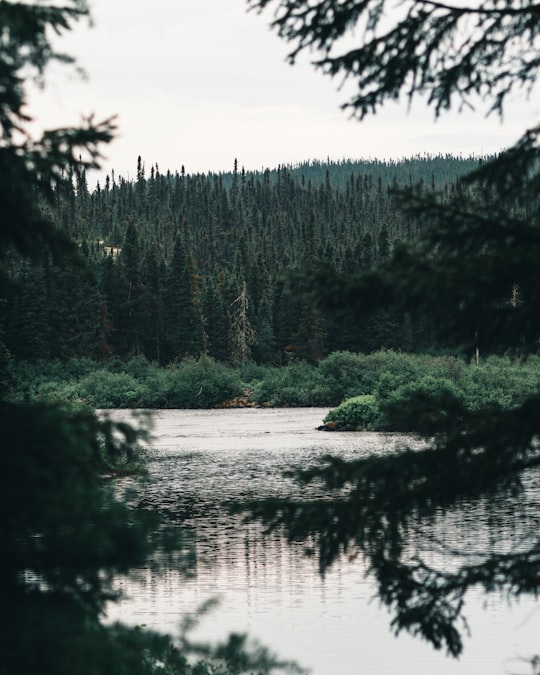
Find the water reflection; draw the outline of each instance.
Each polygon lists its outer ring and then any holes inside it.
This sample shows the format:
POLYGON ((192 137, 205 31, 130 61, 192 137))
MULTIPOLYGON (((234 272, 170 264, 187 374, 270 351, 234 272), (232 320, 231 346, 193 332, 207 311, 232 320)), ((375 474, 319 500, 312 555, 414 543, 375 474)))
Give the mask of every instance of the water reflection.
MULTIPOLYGON (((231 517, 223 507, 232 500, 271 497, 305 497, 305 491, 280 474, 292 464, 308 467, 330 452, 348 458, 393 451, 405 442, 402 436, 388 434, 326 434, 315 430, 327 410, 160 411, 156 416, 149 477, 145 482, 126 481, 123 487, 137 490, 137 499, 148 508, 158 509, 186 533, 181 558, 170 563, 160 578, 143 569, 118 583, 130 598, 110 611, 110 617, 175 633, 182 615, 191 614, 209 597, 220 596, 222 605, 201 625, 200 636, 211 639, 223 637, 229 630, 248 631, 283 656, 311 666, 314 675, 351 675, 359 672, 469 674, 527 672, 507 659, 538 651, 539 615, 533 602, 509 610, 499 598, 491 598, 486 606, 481 595, 468 597, 468 612, 473 638, 465 643, 465 654, 458 663, 404 634, 396 640, 389 631, 389 615, 373 600, 374 589, 361 556, 351 564, 341 560, 324 578, 319 577, 316 559, 306 558, 304 543, 287 544, 278 531, 265 535, 260 523, 243 524, 240 516, 231 517)), ((469 555, 487 546, 501 552, 515 547, 538 528, 538 478, 528 477, 526 496, 518 505, 510 495, 495 508, 487 499, 474 505, 465 503, 460 511, 437 512, 434 519, 417 524, 410 532, 409 547, 434 564, 449 566, 455 550, 469 555)), ((320 496, 320 487, 312 486, 311 496, 320 496)))
POLYGON ((481 563, 487 556, 516 554, 529 550, 532 544, 538 541, 540 529, 540 479, 538 471, 529 470, 523 474, 524 491, 518 496, 512 491, 498 493, 496 498, 484 497, 472 502, 465 500, 456 508, 438 509, 428 517, 414 519, 409 534, 409 555, 418 557, 434 568, 448 572, 453 570, 465 562, 470 565, 481 563))

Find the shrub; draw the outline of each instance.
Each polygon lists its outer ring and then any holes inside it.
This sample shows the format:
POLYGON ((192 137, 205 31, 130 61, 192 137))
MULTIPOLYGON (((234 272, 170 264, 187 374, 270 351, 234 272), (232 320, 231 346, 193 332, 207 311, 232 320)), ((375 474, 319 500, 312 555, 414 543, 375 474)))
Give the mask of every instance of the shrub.
POLYGON ((75 380, 69 382, 65 381, 51 380, 52 381, 38 383, 33 389, 32 396, 33 400, 37 400, 50 403, 59 403, 69 401, 75 401, 78 397, 78 390, 75 380))
POLYGON ((329 397, 326 403, 338 403, 348 398, 361 394, 372 392, 371 382, 367 381, 368 366, 367 365, 369 357, 361 354, 356 354, 346 351, 339 351, 331 354, 319 363, 319 372, 324 381, 329 397))
POLYGON ((428 375, 416 381, 402 385, 395 390, 388 393, 379 403, 382 415, 382 422, 386 429, 394 431, 417 431, 430 434, 447 427, 460 419, 464 413, 465 407, 463 394, 451 381, 428 375))
POLYGON ((243 393, 242 385, 239 374, 234 369, 216 361, 212 357, 202 356, 197 360, 190 358, 156 373, 148 383, 153 393, 154 402, 161 407, 174 408, 208 408, 218 405, 243 393))
POLYGON ((157 366, 148 361, 144 356, 137 356, 130 359, 124 366, 124 371, 139 381, 145 381, 157 367, 157 366))
POLYGON ((250 361, 249 361, 240 365, 236 365, 235 368, 243 382, 250 383, 262 380, 271 368, 270 366, 264 365, 260 365, 250 361))
POLYGON ((330 411, 324 419, 325 423, 331 422, 335 424, 335 427, 340 430, 375 430, 380 428, 382 422, 380 410, 377 399, 374 395, 369 394, 365 394, 348 399, 336 408, 330 411))
POLYGON ((475 412, 486 410, 508 409, 518 405, 531 396, 538 390, 539 380, 537 365, 533 360, 522 365, 513 363, 509 360, 500 358, 492 358, 487 360, 480 366, 472 365, 464 371, 463 386, 466 403, 468 409, 475 412))
POLYGON ((369 387, 369 393, 373 393, 376 389, 383 375, 386 374, 393 378, 396 383, 400 385, 416 380, 429 373, 429 360, 426 362, 416 355, 402 353, 390 350, 380 350, 369 355, 366 365, 367 369, 366 378, 366 383, 369 387))
POLYGON ((81 379, 77 386, 78 397, 91 405, 100 408, 131 408, 144 406, 148 395, 145 385, 126 373, 116 373, 103 370, 98 370, 81 379))
POLYGON ((326 404, 329 398, 325 382, 318 368, 302 361, 298 361, 286 366, 267 369, 263 380, 254 384, 254 390, 252 396, 253 402, 264 403, 275 406, 313 406, 326 404))
POLYGON ((417 358, 423 369, 425 374, 430 374, 440 378, 448 380, 457 385, 461 382, 466 365, 463 359, 460 359, 453 356, 418 356, 417 358))
POLYGON ((87 357, 73 357, 66 361, 64 365, 64 370, 67 378, 79 379, 96 370, 100 369, 100 365, 92 359, 87 357))
POLYGON ((450 359, 429 357, 407 354, 389 350, 380 350, 369 355, 355 354, 348 352, 336 352, 330 355, 320 363, 319 368, 331 398, 326 403, 336 403, 358 395, 374 393, 379 389, 395 388, 430 374, 438 372, 443 376, 450 374, 453 364, 450 359))
POLYGON ((126 365, 124 361, 117 355, 113 355, 105 362, 104 367, 109 371, 115 373, 125 373, 126 365))

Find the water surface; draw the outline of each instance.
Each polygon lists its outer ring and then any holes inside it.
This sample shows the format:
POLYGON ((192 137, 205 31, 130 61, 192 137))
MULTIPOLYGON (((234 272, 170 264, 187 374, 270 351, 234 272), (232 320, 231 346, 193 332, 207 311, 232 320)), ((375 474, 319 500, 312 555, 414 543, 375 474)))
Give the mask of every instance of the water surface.
MULTIPOLYGON (((315 558, 306 556, 303 544, 288 545, 279 534, 265 535, 258 523, 243 524, 239 516, 231 519, 223 505, 235 500, 276 496, 303 496, 303 490, 281 473, 292 465, 309 466, 328 453, 348 458, 391 452, 414 439, 397 434, 357 433, 327 433, 316 430, 328 409, 246 409, 199 411, 171 410, 155 412, 153 436, 149 450, 149 477, 145 482, 126 481, 145 505, 156 508, 181 525, 186 537, 186 557, 157 577, 144 568, 119 583, 128 597, 109 610, 109 618, 176 634, 180 620, 210 598, 217 597, 221 604, 204 619, 196 635, 203 639, 220 639, 232 631, 249 633, 283 657, 295 659, 315 675, 399 674, 490 675, 532 672, 520 658, 540 651, 540 614, 536 604, 529 600, 511 608, 500 598, 471 593, 466 607, 471 636, 465 640, 465 653, 457 662, 405 633, 396 638, 390 633, 390 614, 376 602, 374 586, 361 559, 339 561, 322 579, 315 558)), ((481 538, 483 545, 503 546, 508 528, 503 519, 507 509, 503 504, 496 515, 491 507, 483 503, 472 510, 444 517, 440 526, 455 536, 456 545, 472 546, 481 538), (501 535, 493 538, 494 529, 501 535)), ((526 509, 538 508, 538 501, 532 498, 526 509)))

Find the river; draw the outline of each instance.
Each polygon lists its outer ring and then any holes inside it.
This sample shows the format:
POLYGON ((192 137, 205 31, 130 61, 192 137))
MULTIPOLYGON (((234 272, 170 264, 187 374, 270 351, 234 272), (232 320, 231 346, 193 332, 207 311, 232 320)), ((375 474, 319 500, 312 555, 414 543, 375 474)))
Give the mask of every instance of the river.
MULTIPOLYGON (((193 615, 204 602, 216 597, 220 604, 203 619, 195 634, 198 639, 222 639, 231 631, 248 633, 283 658, 294 659, 314 675, 356 675, 363 673, 382 675, 504 675, 516 673, 531 674, 531 667, 522 659, 540 651, 540 614, 537 603, 528 599, 510 607, 502 598, 469 593, 465 612, 471 634, 465 638, 464 654, 456 661, 407 633, 394 637, 390 630, 390 613, 375 599, 375 588, 361 559, 340 561, 323 577, 319 576, 316 559, 306 556, 302 544, 288 545, 277 532, 265 537, 256 523, 245 525, 226 514, 223 503, 254 497, 302 495, 301 489, 281 472, 292 465, 310 466, 328 453, 348 458, 391 452, 411 439, 398 434, 356 433, 324 433, 316 430, 328 409, 298 409, 168 410, 154 412, 152 439, 148 447, 149 477, 144 480, 125 479, 121 487, 133 489, 138 499, 182 524, 186 543, 185 555, 158 576, 142 568, 118 583, 126 598, 108 608, 108 618, 176 634, 182 617, 193 615)), ((460 538, 464 519, 474 523, 475 531, 483 531, 481 519, 490 517, 487 509, 465 513, 452 526, 460 538)), ((116 411, 114 418, 129 418, 129 411, 116 411)))

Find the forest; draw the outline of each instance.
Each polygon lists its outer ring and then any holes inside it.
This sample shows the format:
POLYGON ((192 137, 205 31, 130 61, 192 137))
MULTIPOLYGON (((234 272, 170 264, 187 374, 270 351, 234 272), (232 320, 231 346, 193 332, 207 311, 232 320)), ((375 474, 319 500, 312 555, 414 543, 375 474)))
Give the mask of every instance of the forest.
POLYGON ((79 247, 79 259, 56 262, 48 251, 30 261, 13 252, 2 259, 3 270, 13 281, 6 299, 3 326, 4 358, 28 361, 86 357, 101 362, 139 357, 162 366, 205 354, 220 362, 283 365, 297 358, 314 364, 337 350, 368 353, 385 347, 413 353, 431 348, 430 330, 388 306, 382 306, 361 324, 352 314, 319 306, 306 284, 294 271, 319 270, 353 277, 388 259, 398 244, 414 241, 422 228, 418 220, 401 214, 394 199, 399 190, 408 189, 420 195, 431 192, 448 199, 460 191, 460 177, 480 165, 486 158, 443 156, 419 156, 397 161, 369 161, 313 162, 248 173, 235 162, 230 173, 212 174, 161 173, 157 164, 147 169, 141 156, 137 159, 135 180, 116 176, 114 171, 90 190, 85 167, 73 166, 53 188, 50 200, 41 202, 42 213, 79 247))
MULTIPOLYGON (((515 600, 540 594, 538 495, 539 433, 538 346, 540 342, 539 228, 540 128, 528 130, 514 146, 491 158, 419 157, 393 162, 317 162, 247 173, 237 163, 224 175, 165 174, 139 157, 134 181, 112 174, 92 189, 87 171, 100 168, 100 148, 115 136, 113 119, 30 134, 26 90, 30 78, 41 83, 48 63, 74 64, 50 42, 90 12, 84 0, 68 0, 63 4, 0 2, 0 422, 5 450, 1 484, 2 542, 0 672, 24 675, 35 672, 76 675, 104 673, 209 675, 298 671, 260 648, 246 654, 245 636, 232 633, 225 644, 211 647, 103 620, 107 604, 118 597, 114 579, 144 567, 158 573, 169 555, 179 564, 185 544, 170 509, 155 514, 118 489, 114 474, 140 471, 137 430, 67 400, 103 405, 104 397, 123 391, 133 404, 170 405, 196 382, 206 405, 249 386, 260 403, 310 405, 321 386, 338 406, 325 423, 344 428, 417 429, 425 445, 346 459, 328 457, 293 474, 301 489, 315 481, 328 490, 323 499, 288 497, 221 505, 282 534, 288 542, 306 543, 322 574, 341 558, 365 560, 380 603, 390 611, 392 634, 404 631, 455 657, 463 653, 468 591, 515 600), (514 536, 507 543, 495 518, 474 551, 432 538, 430 525, 453 513, 468 529, 467 515, 475 504, 490 514, 498 496, 514 536), (434 544, 452 554, 452 564, 441 566, 429 556, 434 544), (429 555, 419 557, 409 546, 413 532, 429 555), (201 381, 223 387, 204 391, 201 381)), ((422 98, 436 114, 468 105, 473 94, 501 115, 506 97, 538 80, 540 23, 537 5, 493 1, 474 8, 410 0, 402 16, 389 21, 384 1, 249 0, 250 7, 280 6, 271 24, 291 45, 290 62, 303 49, 316 47, 324 71, 357 79, 357 94, 347 106, 361 120, 388 100, 422 98), (339 55, 331 47, 358 23, 361 41, 352 52, 339 55)), ((538 673, 538 655, 524 659, 538 673)))

